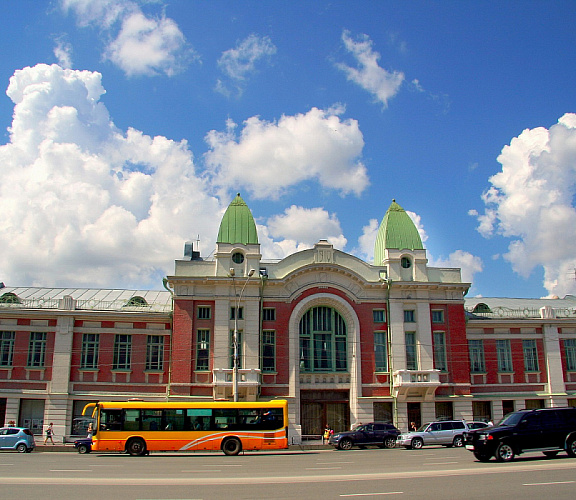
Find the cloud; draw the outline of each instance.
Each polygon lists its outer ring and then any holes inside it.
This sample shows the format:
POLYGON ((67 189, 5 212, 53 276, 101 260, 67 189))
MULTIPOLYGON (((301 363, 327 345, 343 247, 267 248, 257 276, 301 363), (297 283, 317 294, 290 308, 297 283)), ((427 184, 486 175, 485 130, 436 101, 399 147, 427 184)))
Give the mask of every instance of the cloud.
POLYGON ((466 283, 473 283, 474 274, 483 271, 483 263, 481 258, 463 250, 457 250, 450 254, 446 260, 442 258, 433 260, 431 263, 432 266, 437 267, 460 268, 461 272, 462 281, 466 283))
POLYGON ((9 143, 0 146, 0 208, 4 215, 0 223, 0 242, 3 252, 2 281, 22 285, 56 286, 157 287, 162 277, 172 271, 173 260, 181 256, 184 242, 201 233, 204 255, 212 251, 223 208, 217 199, 206 194, 210 190, 196 173, 193 158, 186 141, 176 142, 161 136, 152 137, 132 128, 122 132, 115 126, 100 98, 105 92, 98 72, 78 71, 41 64, 14 72, 6 93, 15 104, 9 143))
POLYGON ((62 67, 69 70, 72 66, 72 46, 61 38, 56 39, 56 45, 53 51, 55 56, 58 60, 58 64, 62 67))
POLYGON ((404 80, 404 73, 396 71, 389 72, 379 66, 378 62, 381 56, 378 52, 373 51, 373 43, 367 35, 360 35, 356 41, 352 38, 350 32, 345 30, 342 35, 342 39, 347 50, 356 60, 358 67, 354 68, 342 63, 337 63, 336 67, 343 71, 347 76, 348 80, 353 82, 373 95, 376 102, 380 102, 386 109, 389 100, 397 94, 404 80))
POLYGON ((327 110, 312 108, 308 113, 291 116, 284 116, 277 122, 267 122, 255 116, 246 120, 241 131, 237 134, 237 125, 229 119, 225 133, 213 130, 205 137, 210 149, 204 158, 215 185, 227 189, 233 188, 247 190, 256 198, 278 198, 290 187, 307 180, 315 179, 325 188, 335 189, 344 195, 351 193, 360 194, 369 184, 367 169, 360 160, 364 142, 356 119, 341 120, 339 116, 344 110, 340 107, 327 110))
POLYGON ((186 47, 186 40, 178 26, 173 20, 162 15, 156 18, 144 14, 136 2, 117 0, 62 0, 61 4, 64 12, 73 11, 76 15, 78 24, 83 27, 94 25, 102 31, 108 40, 104 53, 104 58, 109 60, 125 72, 127 76, 150 76, 162 73, 171 76, 181 71, 192 54, 186 47))
MULTIPOLYGON (((251 34, 241 42, 239 42, 236 48, 225 51, 218 61, 219 67, 226 76, 231 79, 239 94, 243 92, 243 87, 246 81, 256 70, 256 64, 263 59, 268 59, 276 53, 277 49, 269 37, 261 37, 255 34, 251 34)), ((226 85, 222 80, 218 80, 217 85, 217 90, 226 95, 230 93, 226 85)))
POLYGON ((576 292, 574 244, 576 221, 576 211, 574 205, 574 195, 576 191, 576 114, 566 114, 549 129, 544 128, 526 129, 503 148, 498 160, 503 169, 489 179, 491 187, 481 196, 486 206, 485 213, 478 216, 479 224, 478 231, 486 237, 496 234, 512 239, 504 258, 511 263, 513 270, 522 276, 528 277, 535 267, 542 266, 544 270, 544 286, 550 294, 560 296, 576 292))

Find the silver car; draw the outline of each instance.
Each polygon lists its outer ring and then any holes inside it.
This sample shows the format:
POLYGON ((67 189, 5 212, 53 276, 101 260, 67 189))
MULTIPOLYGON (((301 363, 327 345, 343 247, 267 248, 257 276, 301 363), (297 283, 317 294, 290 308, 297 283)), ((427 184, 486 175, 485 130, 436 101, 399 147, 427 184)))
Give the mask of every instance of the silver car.
POLYGON ((0 449, 5 450, 15 450, 21 453, 31 452, 36 446, 33 433, 28 428, 12 427, 2 427, 0 430, 0 449))
POLYGON ((464 433, 470 429, 489 425, 482 422, 471 422, 467 424, 466 422, 457 420, 444 421, 430 422, 424 424, 416 431, 401 434, 397 439, 397 445, 403 446, 407 449, 420 449, 426 445, 441 445, 449 447, 462 447, 464 443, 464 433))

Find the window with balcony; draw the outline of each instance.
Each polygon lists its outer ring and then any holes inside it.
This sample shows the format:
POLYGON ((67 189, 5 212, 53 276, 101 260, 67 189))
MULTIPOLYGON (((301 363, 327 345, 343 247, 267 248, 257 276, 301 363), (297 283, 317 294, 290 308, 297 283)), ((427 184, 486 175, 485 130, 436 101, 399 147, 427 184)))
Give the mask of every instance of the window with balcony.
POLYGON ((146 370, 160 371, 164 369, 164 335, 147 335, 146 370))
POLYGON ((4 332, 0 332, 0 366, 5 367, 11 367, 13 363, 13 359, 15 338, 15 332, 2 331, 4 332))
POLYGON ((406 368, 408 370, 418 370, 417 348, 416 337, 416 332, 406 332, 405 335, 406 368))
POLYGON ((299 325, 300 347, 300 370, 304 372, 316 372, 347 371, 347 329, 345 321, 335 309, 329 307, 319 306, 308 310, 301 319, 299 325))
POLYGON ((82 339, 82 345, 80 369, 84 369, 93 370, 98 368, 99 346, 99 334, 83 334, 82 339))
POLYGON ((512 372, 513 370, 512 358, 511 345, 510 340, 506 339, 497 339, 496 342, 498 369, 499 372, 512 372))
POLYGON ((40 332, 31 332, 30 336, 27 366, 30 367, 45 367, 45 360, 47 341, 47 334, 40 332))
POLYGON ((469 344, 470 366, 472 373, 485 373, 486 370, 485 365, 484 348, 482 340, 469 340, 469 344))

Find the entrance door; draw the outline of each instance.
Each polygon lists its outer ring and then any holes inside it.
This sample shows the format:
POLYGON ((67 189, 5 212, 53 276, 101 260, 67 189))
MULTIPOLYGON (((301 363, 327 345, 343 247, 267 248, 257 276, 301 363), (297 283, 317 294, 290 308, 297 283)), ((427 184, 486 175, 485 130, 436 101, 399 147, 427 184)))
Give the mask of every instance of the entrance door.
POLYGON ((410 426, 413 421, 418 429, 422 425, 421 418, 421 410, 420 403, 411 403, 407 403, 407 407, 408 425, 410 426))
POLYGON ((344 431, 349 429, 350 421, 350 412, 347 392, 329 391, 302 391, 301 396, 301 418, 302 432, 303 436, 318 436, 322 434, 326 425, 328 425, 336 432, 344 431))

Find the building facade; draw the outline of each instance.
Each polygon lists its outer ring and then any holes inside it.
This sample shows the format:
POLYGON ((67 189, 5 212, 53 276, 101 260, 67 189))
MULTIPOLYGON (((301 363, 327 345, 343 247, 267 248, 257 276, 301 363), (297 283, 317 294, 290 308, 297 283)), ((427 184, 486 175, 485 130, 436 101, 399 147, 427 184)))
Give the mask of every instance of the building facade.
POLYGON ((0 424, 14 421, 38 431, 49 421, 55 423, 57 436, 74 434, 73 423, 86 402, 135 398, 151 400, 268 400, 281 397, 289 401, 291 442, 318 435, 326 423, 340 431, 362 421, 388 420, 405 430, 410 422, 421 423, 435 418, 498 419, 511 410, 527 407, 576 405, 576 299, 570 296, 559 300, 465 298, 471 284, 462 282, 459 269, 430 267, 417 229, 405 211, 393 200, 382 221, 374 247, 374 265, 338 250, 322 239, 312 248, 273 262, 262 259, 256 226, 250 210, 238 194, 222 218, 214 256, 206 260, 187 243, 184 258, 175 261, 175 273, 164 280, 166 291, 78 290, 3 287, 0 291, 0 424))

